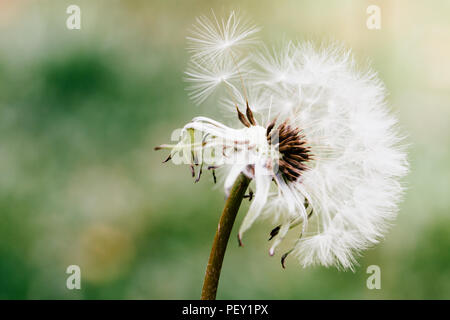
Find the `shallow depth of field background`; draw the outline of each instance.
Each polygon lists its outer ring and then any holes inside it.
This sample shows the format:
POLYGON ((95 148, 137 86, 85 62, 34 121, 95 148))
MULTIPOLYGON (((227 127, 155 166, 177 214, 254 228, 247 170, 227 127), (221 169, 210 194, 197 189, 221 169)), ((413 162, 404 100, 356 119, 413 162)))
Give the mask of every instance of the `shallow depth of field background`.
MULTIPOLYGON (((395 225, 382 243, 362 256, 355 273, 320 267, 303 269, 288 257, 286 271, 279 264, 280 252, 274 257, 268 257, 268 236, 271 226, 260 222, 247 233, 243 249, 237 246, 234 229, 225 259, 218 297, 222 299, 392 299, 450 299, 450 1, 413 2, 405 0, 291 1, 155 1, 34 1, 0 0, 0 299, 42 299, 198 299, 211 244, 224 201, 222 188, 215 188, 208 172, 194 185, 188 167, 160 164, 167 154, 153 151, 153 146, 170 141, 170 133, 197 115, 203 114, 219 118, 221 113, 215 105, 195 106, 187 97, 183 75, 187 60, 185 37, 196 16, 210 13, 211 7, 219 14, 237 8, 262 27, 261 38, 271 45, 283 39, 338 40, 352 48, 361 63, 370 60, 389 90, 389 101, 405 132, 409 135, 411 172, 405 182, 409 189, 395 225), (66 267, 72 264, 80 265, 82 273, 82 290, 66 290, 66 267), (78 3, 82 12, 82 30, 66 30, 66 7, 78 3), (382 30, 366 29, 366 8, 371 4, 380 5, 382 12, 382 30), (373 264, 381 266, 382 290, 368 290, 366 268, 373 264)), ((248 206, 247 201, 239 214, 238 224, 248 206)))

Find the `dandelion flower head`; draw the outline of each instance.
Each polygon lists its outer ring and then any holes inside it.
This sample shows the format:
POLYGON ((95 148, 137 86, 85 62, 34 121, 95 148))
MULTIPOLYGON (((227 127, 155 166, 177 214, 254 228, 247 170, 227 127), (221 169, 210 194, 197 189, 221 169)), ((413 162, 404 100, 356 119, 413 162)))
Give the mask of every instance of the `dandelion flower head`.
POLYGON ((298 236, 291 249, 282 256, 282 265, 288 254, 295 256, 302 266, 321 265, 353 270, 358 254, 380 241, 395 218, 403 191, 401 179, 408 171, 408 162, 395 117, 391 114, 386 101, 386 89, 375 73, 369 68, 361 69, 355 61, 351 51, 336 43, 317 45, 309 41, 303 42, 284 41, 280 47, 267 47, 256 38, 259 28, 234 11, 226 18, 220 19, 214 14, 198 18, 188 38, 188 51, 191 57, 186 73, 190 95, 195 102, 209 104, 229 114, 230 125, 205 117, 197 117, 185 125, 176 144, 160 146, 172 150, 168 159, 183 161, 189 164, 197 181, 205 167, 211 170, 221 172, 226 194, 241 173, 252 179, 252 197, 250 207, 239 229, 239 241, 257 219, 266 219, 272 224, 270 233, 271 245, 268 252, 272 255, 289 232, 296 232, 298 236))

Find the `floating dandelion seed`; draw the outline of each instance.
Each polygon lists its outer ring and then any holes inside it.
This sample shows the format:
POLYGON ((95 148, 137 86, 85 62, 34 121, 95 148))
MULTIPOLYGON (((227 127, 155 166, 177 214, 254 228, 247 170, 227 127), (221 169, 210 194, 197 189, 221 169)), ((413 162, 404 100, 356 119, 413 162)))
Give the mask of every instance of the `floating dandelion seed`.
POLYGON ((224 185, 227 195, 241 173, 254 182, 251 205, 240 227, 238 235, 240 244, 244 234, 258 218, 267 218, 274 224, 269 239, 274 242, 269 251, 272 256, 289 231, 299 226, 299 237, 292 249, 281 257, 283 268, 288 254, 295 255, 302 266, 319 265, 353 269, 356 262, 355 256, 381 239, 389 224, 396 216, 397 208, 403 189, 399 181, 408 171, 408 161, 396 126, 397 121, 389 112, 385 99, 385 88, 372 70, 359 71, 351 53, 338 44, 315 46, 310 42, 300 43, 286 42, 280 50, 263 48, 259 53, 245 54, 244 47, 256 44, 254 36, 258 29, 250 24, 240 25, 241 19, 233 11, 227 20, 199 18, 189 39, 192 62, 186 74, 192 85, 192 98, 201 103, 215 90, 222 90, 225 97, 224 102, 240 123, 234 129, 207 117, 196 117, 183 128, 180 141, 176 145, 164 147, 171 150, 171 158, 182 157, 192 166, 212 166, 224 175, 224 185), (205 154, 213 155, 206 159, 205 154))
POLYGON ((205 16, 197 17, 196 22, 191 31, 192 35, 187 37, 188 43, 188 50, 192 55, 193 59, 203 58, 207 57, 209 59, 222 58, 227 54, 234 52, 239 48, 256 42, 255 34, 261 29, 252 24, 252 23, 241 18, 237 12, 232 11, 227 19, 218 19, 213 11, 211 19, 205 16))

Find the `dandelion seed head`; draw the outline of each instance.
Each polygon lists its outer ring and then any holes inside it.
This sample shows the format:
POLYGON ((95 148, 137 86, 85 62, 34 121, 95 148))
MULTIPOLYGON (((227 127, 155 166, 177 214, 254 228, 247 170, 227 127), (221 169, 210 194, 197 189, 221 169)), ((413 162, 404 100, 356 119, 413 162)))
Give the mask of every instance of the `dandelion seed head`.
POLYGON ((198 117, 185 126, 185 138, 171 152, 172 158, 187 145, 193 158, 199 162, 206 150, 218 147, 214 154, 224 156, 219 160, 214 158, 212 165, 222 171, 224 188, 227 193, 241 172, 251 178, 254 195, 249 209, 239 229, 239 239, 259 219, 268 219, 272 224, 270 236, 272 243, 268 253, 275 254, 278 246, 292 229, 297 228, 298 239, 292 249, 282 256, 283 267, 288 254, 294 255, 302 266, 321 265, 353 270, 362 251, 380 242, 395 218, 404 189, 400 179, 408 173, 408 160, 396 119, 391 113, 386 100, 386 89, 376 74, 368 67, 362 68, 356 62, 351 51, 336 43, 316 45, 309 41, 299 42, 286 41, 278 48, 259 47, 246 52, 247 47, 254 46, 256 33, 259 29, 241 18, 237 13, 232 12, 227 19, 200 17, 193 29, 193 36, 188 38, 191 61, 186 72, 191 97, 198 103, 204 102, 217 88, 222 87, 220 102, 223 112, 228 112, 236 121, 231 127, 205 117, 198 117), (194 146, 188 139, 191 132, 200 133, 201 143, 194 146))

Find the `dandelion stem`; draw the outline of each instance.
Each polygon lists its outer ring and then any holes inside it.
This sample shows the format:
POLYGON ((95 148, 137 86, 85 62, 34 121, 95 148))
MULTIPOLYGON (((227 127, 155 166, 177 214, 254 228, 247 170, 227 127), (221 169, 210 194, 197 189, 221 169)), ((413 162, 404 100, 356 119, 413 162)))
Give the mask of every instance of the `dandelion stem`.
POLYGON ((243 198, 250 181, 248 177, 241 173, 236 180, 226 201, 217 229, 214 239, 205 275, 201 296, 201 300, 215 300, 223 261, 227 245, 234 222, 243 198))

